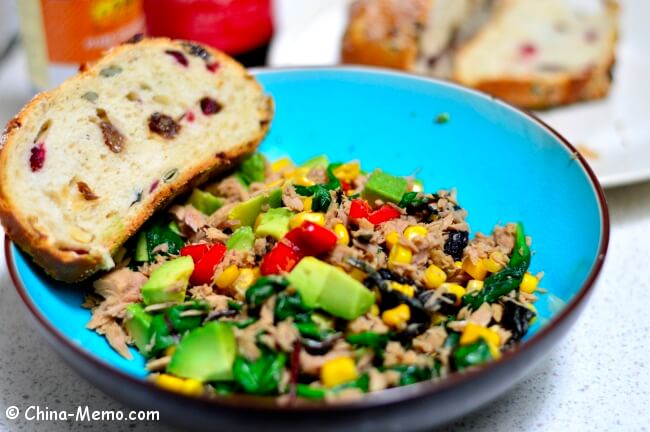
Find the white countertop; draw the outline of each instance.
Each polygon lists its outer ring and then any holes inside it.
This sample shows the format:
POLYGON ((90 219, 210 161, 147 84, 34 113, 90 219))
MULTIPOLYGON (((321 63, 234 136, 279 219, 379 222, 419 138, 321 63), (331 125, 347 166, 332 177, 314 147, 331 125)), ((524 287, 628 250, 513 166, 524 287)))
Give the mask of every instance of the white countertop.
MULTIPOLYGON (((612 233, 608 257, 599 282, 587 308, 569 335, 541 366, 505 396, 473 414, 462 419, 448 429, 462 431, 557 431, 562 430, 585 431, 646 431, 650 426, 650 374, 646 365, 650 344, 650 321, 644 319, 650 300, 650 286, 646 271, 650 258, 650 182, 607 191, 607 196, 611 211, 612 233)), ((65 422, 38 423, 7 420, 4 414, 7 407, 16 406, 22 409, 34 404, 54 410, 72 410, 87 404, 92 409, 126 409, 85 382, 52 351, 35 329, 8 276, 3 253, 0 249, 0 430, 76 430, 88 427, 100 427, 107 430, 125 430, 124 423, 101 424, 95 423, 72 424, 65 422)), ((16 50, 5 64, 0 65, 0 124, 4 124, 31 96, 22 51, 16 50)), ((162 430, 159 424, 133 423, 128 428, 135 431, 162 430)))

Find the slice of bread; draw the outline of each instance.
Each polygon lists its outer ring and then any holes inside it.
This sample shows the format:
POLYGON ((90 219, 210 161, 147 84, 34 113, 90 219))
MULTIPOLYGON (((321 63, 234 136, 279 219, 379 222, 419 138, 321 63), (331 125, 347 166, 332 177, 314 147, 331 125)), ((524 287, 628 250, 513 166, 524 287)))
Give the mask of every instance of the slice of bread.
POLYGON ((485 91, 517 105, 529 108, 544 108, 604 97, 608 93, 612 79, 611 71, 614 65, 617 39, 617 6, 610 2, 603 11, 589 12, 575 8, 566 0, 505 0, 498 6, 490 22, 475 37, 456 52, 452 78, 459 83, 485 91))
POLYGON ((166 39, 147 39, 113 48, 100 60, 53 91, 39 94, 8 124, 0 143, 0 218, 8 235, 54 278, 68 282, 80 281, 100 270, 114 267, 113 257, 125 241, 156 211, 176 196, 215 173, 226 169, 254 150, 268 131, 272 115, 272 102, 255 79, 238 63, 223 53, 191 43, 166 39))
POLYGON ((617 38, 618 6, 614 0, 590 0, 599 8, 587 11, 566 0, 421 0, 412 3, 393 0, 357 0, 351 8, 350 19, 343 43, 342 58, 345 63, 368 64, 395 68, 455 81, 484 91, 525 108, 545 108, 606 96, 611 85, 617 38))

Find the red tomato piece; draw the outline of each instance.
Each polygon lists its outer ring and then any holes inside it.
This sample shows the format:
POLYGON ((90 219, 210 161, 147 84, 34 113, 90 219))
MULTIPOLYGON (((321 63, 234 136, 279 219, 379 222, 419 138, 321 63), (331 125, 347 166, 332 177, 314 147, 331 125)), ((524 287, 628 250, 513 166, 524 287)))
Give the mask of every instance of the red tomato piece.
POLYGON ((216 243, 211 246, 207 252, 196 262, 195 267, 190 279, 191 285, 196 285, 211 284, 214 274, 214 269, 224 258, 226 251, 226 246, 221 243, 216 243))
POLYGON ((303 257, 296 248, 280 240, 264 257, 260 266, 260 273, 263 275, 273 275, 291 271, 303 257))
POLYGON ((180 251, 180 256, 191 256, 195 264, 204 256, 211 246, 207 244, 195 244, 193 245, 184 246, 180 251))
POLYGON ((349 216, 352 219, 359 219, 366 218, 370 215, 371 209, 370 205, 364 200, 360 199, 356 199, 352 201, 350 209, 349 216))
POLYGON ((398 218, 401 214, 399 210, 389 205, 385 204, 377 210, 371 213, 367 218, 372 224, 376 225, 398 218))

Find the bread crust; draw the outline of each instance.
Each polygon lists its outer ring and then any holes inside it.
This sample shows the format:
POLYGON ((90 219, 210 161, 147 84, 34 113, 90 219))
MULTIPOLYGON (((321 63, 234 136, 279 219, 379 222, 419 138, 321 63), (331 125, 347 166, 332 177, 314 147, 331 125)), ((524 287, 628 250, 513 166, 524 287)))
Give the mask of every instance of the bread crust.
MULTIPOLYGON (((71 283, 79 282, 107 267, 106 258, 81 251, 59 249, 35 228, 26 215, 22 214, 13 203, 4 186, 10 180, 6 170, 8 153, 14 144, 14 137, 23 124, 29 113, 42 103, 47 103, 55 89, 50 92, 44 92, 37 95, 12 119, 8 123, 0 139, 0 219, 8 236, 54 279, 71 283)), ((273 115, 273 103, 271 97, 266 97, 266 102, 259 107, 260 132, 249 141, 243 142, 225 152, 219 153, 201 163, 192 170, 188 170, 172 183, 165 184, 158 188, 150 203, 142 208, 138 215, 116 236, 108 247, 112 255, 158 210, 162 208, 176 197, 205 181, 212 176, 228 169, 254 151, 268 132, 273 115)), ((243 76, 248 77, 263 95, 263 88, 239 63, 217 50, 205 47, 221 64, 228 63, 240 70, 243 76)), ((119 55, 122 51, 130 48, 130 44, 123 44, 108 51, 103 59, 109 60, 119 55)), ((137 44, 169 44, 175 42, 168 38, 144 39, 137 44)), ((70 80, 75 80, 94 71, 93 65, 70 80)))
POLYGON ((342 51, 342 63, 372 65, 404 70, 410 70, 414 66, 418 53, 418 43, 419 35, 426 24, 427 18, 431 4, 431 0, 414 0, 406 2, 402 0, 359 0, 350 5, 350 17, 349 24, 343 38, 342 51))

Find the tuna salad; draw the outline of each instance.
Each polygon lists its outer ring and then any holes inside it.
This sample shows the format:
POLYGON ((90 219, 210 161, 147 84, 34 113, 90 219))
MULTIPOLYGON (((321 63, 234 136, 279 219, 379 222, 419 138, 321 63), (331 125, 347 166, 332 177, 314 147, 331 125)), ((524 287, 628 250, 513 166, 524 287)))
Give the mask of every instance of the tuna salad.
POLYGON ((470 233, 465 210, 460 206, 454 191, 425 192, 421 181, 413 177, 400 177, 378 169, 363 171, 360 162, 332 163, 323 155, 298 166, 286 157, 270 163, 258 152, 243 161, 236 171, 198 189, 147 223, 123 250, 117 268, 97 279, 84 305, 93 311, 87 327, 105 336, 109 344, 126 359, 139 353, 145 357, 150 380, 165 389, 196 396, 243 394, 274 396, 287 403, 302 399, 342 401, 368 393, 428 380, 438 380, 498 359, 522 340, 537 315, 534 305, 541 275, 530 274, 530 243, 520 222, 495 227, 491 234, 470 233))

